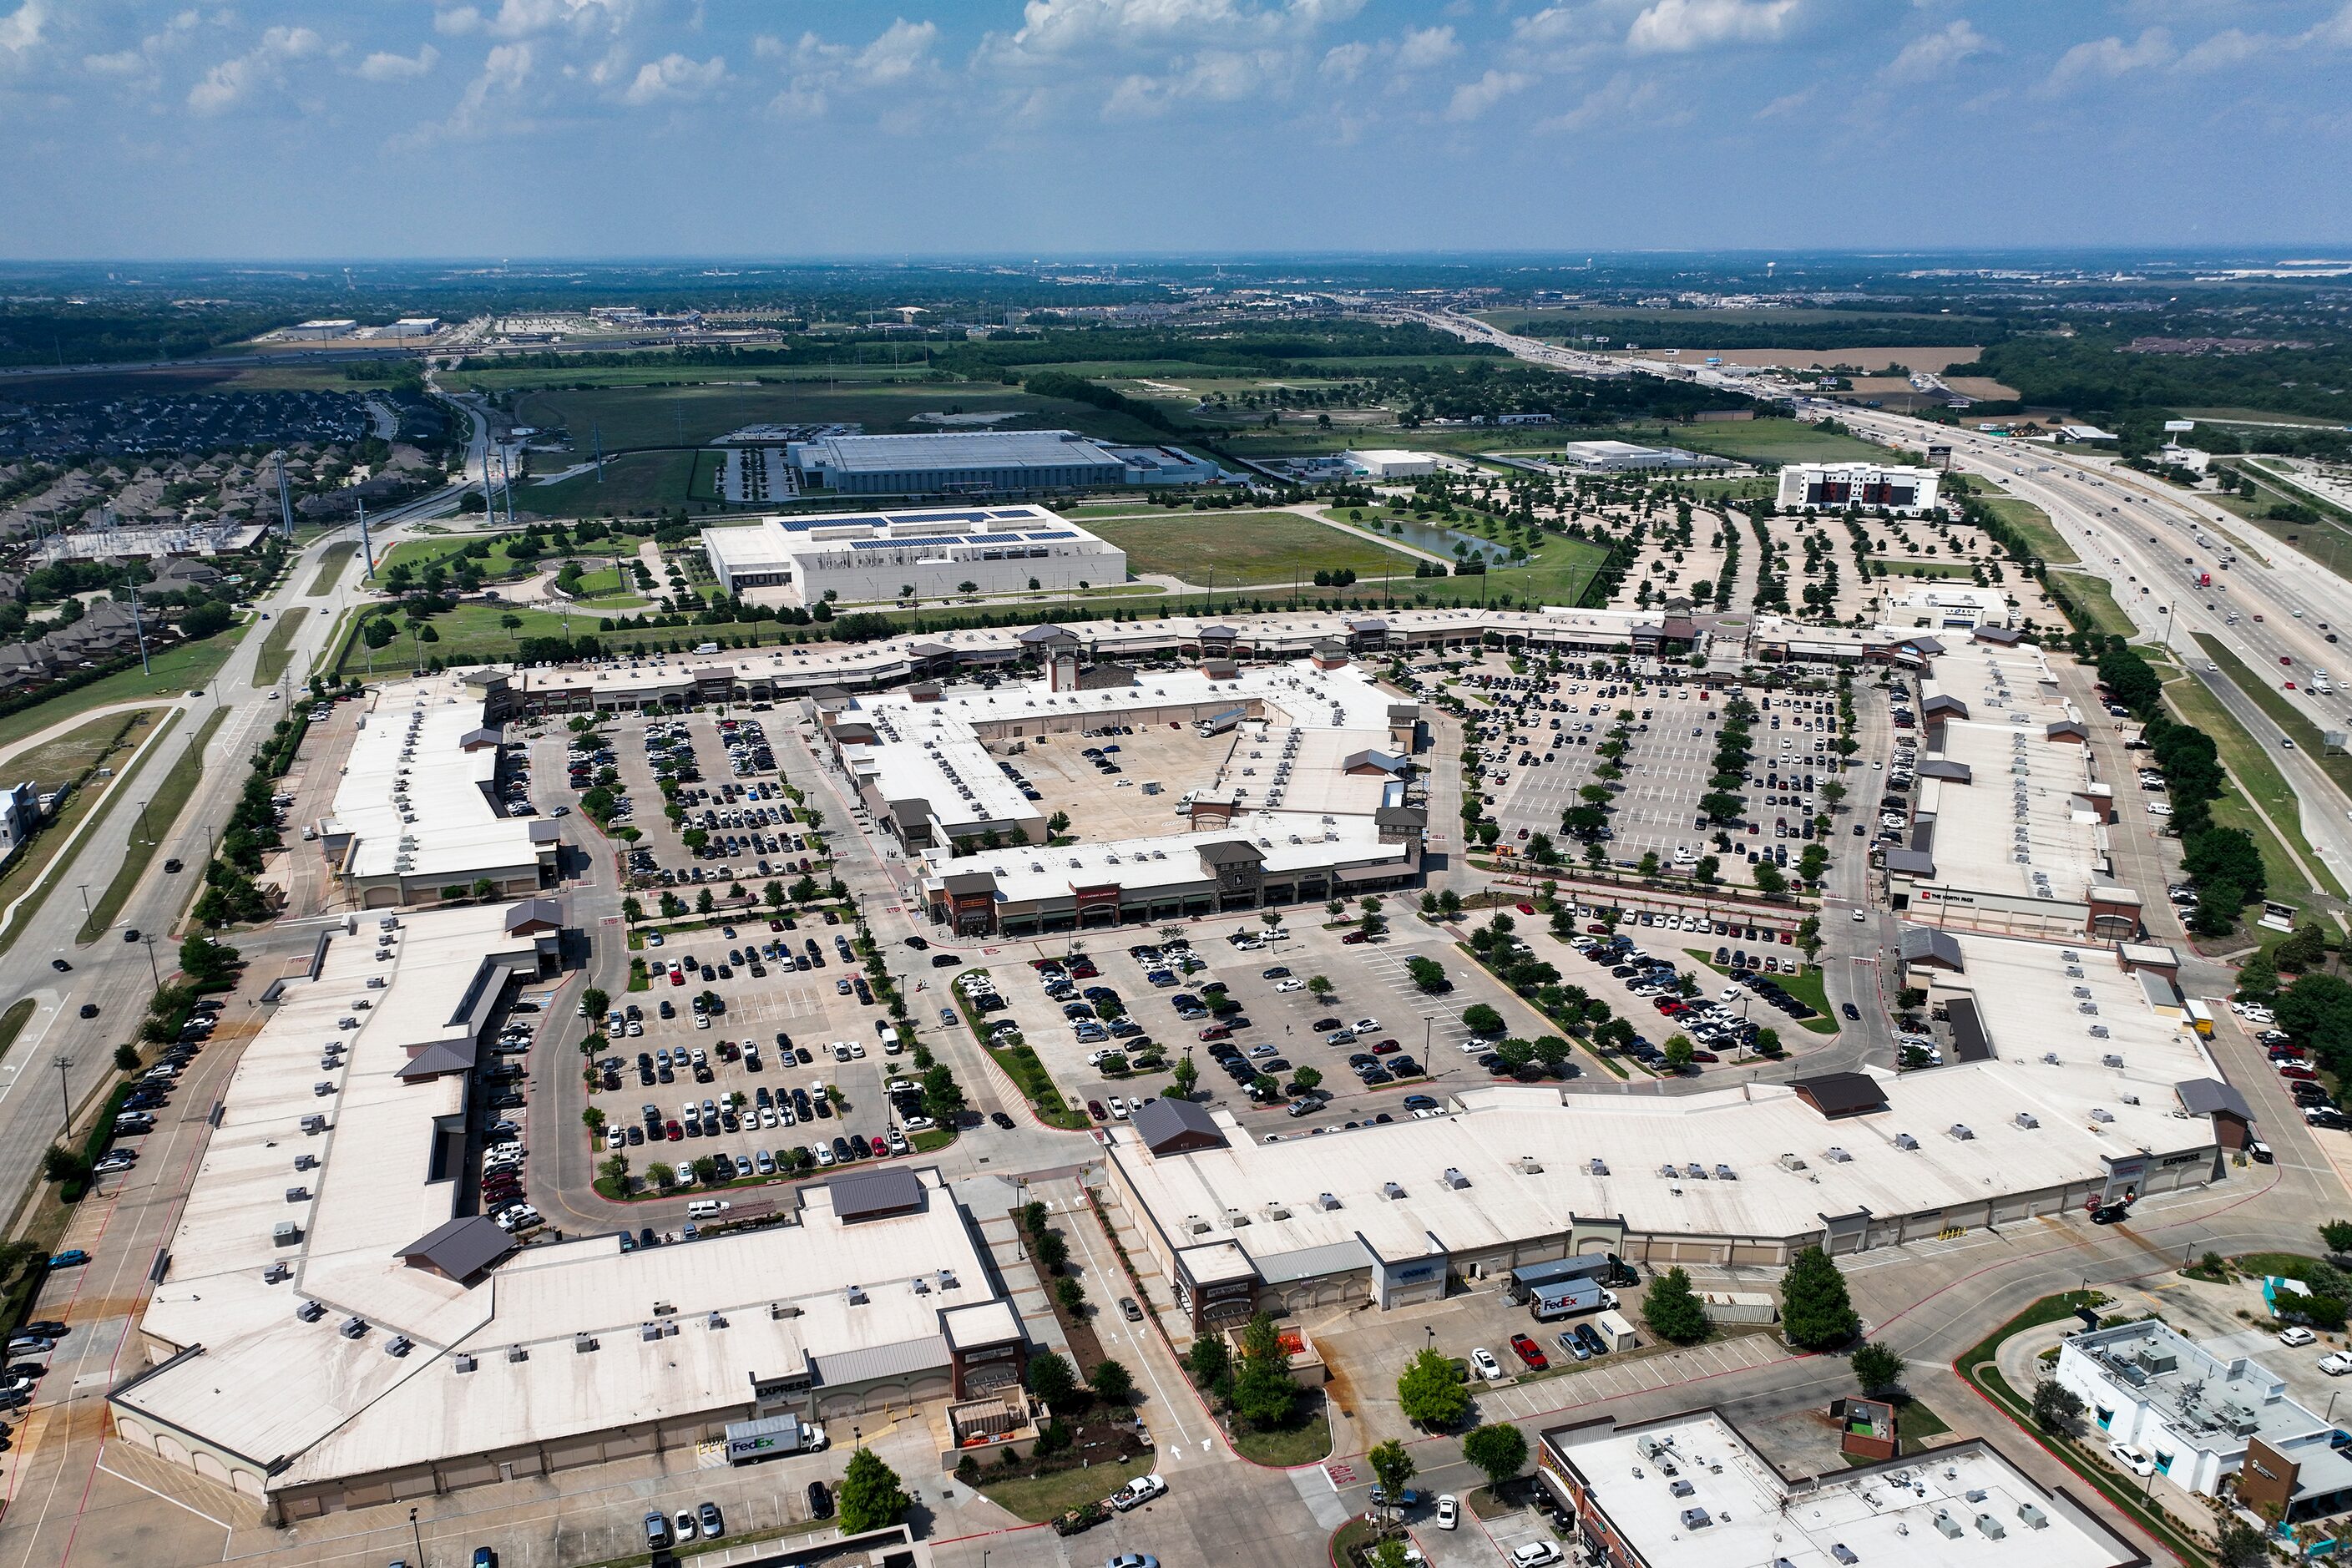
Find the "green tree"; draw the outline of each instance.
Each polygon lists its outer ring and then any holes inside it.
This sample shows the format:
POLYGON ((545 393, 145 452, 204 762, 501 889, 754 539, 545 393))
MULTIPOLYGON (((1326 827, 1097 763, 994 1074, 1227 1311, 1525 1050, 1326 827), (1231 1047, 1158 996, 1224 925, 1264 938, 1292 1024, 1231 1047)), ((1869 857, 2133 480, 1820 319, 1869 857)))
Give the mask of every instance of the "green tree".
POLYGON ((1189 1050, 1174 1063, 1171 1069, 1171 1091, 1174 1098, 1190 1099, 1196 1090, 1199 1079, 1199 1068, 1189 1050))
POLYGON ((1391 1500, 1389 1506, 1397 1507, 1395 1500, 1416 1473, 1417 1468, 1412 1457, 1401 1441, 1391 1438, 1373 1447, 1366 1457, 1371 1467, 1378 1483, 1391 1500))
POLYGON ((114 1065, 118 1070, 126 1073, 137 1071, 142 1064, 142 1059, 135 1047, 129 1044, 117 1045, 114 1053, 114 1065))
POLYGON ((1106 1359, 1095 1367, 1088 1380, 1097 1397, 1114 1405, 1126 1403, 1133 1396, 1134 1385, 1132 1376, 1121 1363, 1115 1360, 1106 1359))
POLYGON ((1323 1079, 1322 1072, 1311 1066, 1301 1066, 1296 1069, 1292 1079, 1291 1089, 1294 1093, 1304 1093, 1318 1088, 1323 1079))
POLYGON ((582 1121, 593 1141, 601 1137, 606 1120, 605 1114, 601 1109, 592 1106, 582 1110, 582 1121))
POLYGON ((1068 1257, 1068 1243, 1060 1232, 1047 1231, 1033 1237, 1032 1250, 1035 1261, 1050 1273, 1058 1274, 1066 1267, 1068 1257))
POLYGON ((1834 1261, 1819 1247, 1808 1247, 1797 1254, 1784 1272, 1782 1283, 1784 1331, 1790 1343, 1802 1350, 1819 1351, 1847 1343, 1860 1332, 1861 1321, 1852 1304, 1846 1282, 1834 1261))
POLYGON ((1056 1352, 1040 1352, 1028 1360, 1024 1381, 1029 1393, 1054 1410, 1066 1408, 1078 1386, 1076 1375, 1069 1361, 1056 1352))
POLYGON ((2248 1522, 2233 1510, 2224 1515, 2217 1535, 2216 1554, 2222 1568, 2258 1568, 2271 1560, 2268 1542, 2263 1531, 2248 1522))
POLYGON ((837 1490, 838 1527, 845 1536, 895 1525, 911 1505, 911 1500, 901 1487, 898 1476, 869 1448, 860 1447, 852 1455, 837 1490))
POLYGON ((2319 1227, 2319 1232, 2330 1256, 2340 1257, 2352 1252, 2352 1222, 2339 1219, 2327 1222, 2319 1227))
POLYGON ((1076 1276, 1065 1275, 1054 1281, 1054 1294, 1064 1311, 1076 1319, 1083 1314, 1087 1300, 1084 1285, 1076 1276))
POLYGON ((583 991, 580 1001, 590 1019, 602 1019, 610 1007, 610 999, 608 994, 601 988, 592 986, 583 991))
POLYGON ((1759 890, 1768 896, 1777 896, 1787 892, 1788 879, 1772 861, 1763 860, 1755 867, 1753 879, 1759 890))
POLYGON ((1196 1339, 1185 1355, 1186 1370, 1200 1388, 1220 1399, 1230 1399, 1233 1373, 1230 1351, 1223 1335, 1209 1333, 1196 1339))
POLYGON ((1654 1276, 1643 1301, 1642 1312, 1644 1321, 1656 1335, 1676 1344, 1692 1344, 1706 1339, 1711 1329, 1702 1304, 1692 1288, 1688 1273, 1678 1266, 1654 1276))
POLYGON ((1318 1002, 1328 1001, 1335 992, 1336 986, 1326 975, 1317 973, 1307 977, 1305 984, 1309 994, 1318 1002))
POLYGON ((1242 1336, 1242 1352, 1234 1371, 1233 1402, 1236 1412, 1249 1424, 1258 1426, 1277 1426, 1287 1421, 1295 1409, 1297 1392, 1271 1316, 1262 1312, 1251 1318, 1242 1336))
POLYGON ((1668 1066, 1678 1072, 1692 1065, 1696 1052, 1695 1045, 1686 1036, 1676 1034, 1668 1037, 1661 1047, 1662 1053, 1668 1066))
POLYGON ((1883 1345, 1873 1342, 1865 1342, 1856 1347, 1851 1357, 1851 1364, 1858 1384, 1865 1394, 1891 1388, 1900 1381, 1906 1363, 1895 1352, 1883 1345))
POLYGON ((1466 1435, 1463 1442, 1464 1458, 1486 1474, 1490 1487, 1497 1487, 1519 1472, 1526 1461, 1529 1447, 1524 1433, 1515 1426, 1505 1423, 1482 1425, 1466 1435))
POLYGON ((1445 1429, 1457 1426, 1469 1413, 1471 1399, 1467 1387, 1456 1378, 1451 1362, 1433 1348, 1426 1348, 1414 1355, 1397 1383, 1398 1403, 1408 1420, 1422 1427, 1445 1429))
POLYGON ((87 1182, 91 1173, 91 1162, 81 1152, 53 1143, 45 1150, 42 1160, 43 1175, 47 1181, 57 1184, 87 1182))
POLYGON ((1443 966, 1437 961, 1423 956, 1413 956, 1407 961, 1408 974, 1419 990, 1430 994, 1436 994, 1449 988, 1443 966))
POLYGON ((649 1163, 646 1173, 647 1181, 658 1190, 666 1191, 676 1184, 677 1176, 674 1168, 667 1163, 656 1161, 649 1163))
POLYGON ((1505 1026, 1503 1018, 1496 1009, 1486 1004, 1479 1003, 1467 1007, 1462 1015, 1462 1023, 1475 1034, 1490 1035, 1500 1033, 1505 1026))
POLYGON ((926 1070, 921 1079, 921 1102, 926 1114, 942 1124, 952 1121, 964 1107, 964 1096, 950 1068, 944 1064, 938 1064, 926 1070))

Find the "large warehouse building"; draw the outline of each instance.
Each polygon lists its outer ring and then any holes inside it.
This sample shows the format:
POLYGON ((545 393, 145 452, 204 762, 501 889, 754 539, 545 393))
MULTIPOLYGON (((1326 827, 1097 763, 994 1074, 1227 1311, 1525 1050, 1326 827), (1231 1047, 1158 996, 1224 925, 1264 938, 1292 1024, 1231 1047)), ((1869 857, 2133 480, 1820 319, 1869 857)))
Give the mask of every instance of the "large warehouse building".
POLYGON ((1129 485, 1203 482, 1217 478, 1216 465, 1175 447, 1124 447, 1100 443, 1069 430, 955 432, 897 435, 835 435, 790 444, 786 453, 804 489, 871 496, 1013 496, 1129 485))
POLYGON ((771 603, 814 605, 829 598, 842 604, 891 602, 905 598, 1019 592, 1034 587, 1059 592, 1126 581, 1126 552, 1039 506, 1022 504, 986 508, 776 517, 703 530, 703 541, 713 573, 726 592, 771 603))
POLYGON ((803 1186, 763 1223, 682 1243, 625 1250, 618 1232, 520 1245, 482 1214, 469 1174, 478 1127, 473 1066, 524 985, 543 1004, 558 977, 561 909, 538 900, 407 916, 389 931, 365 924, 323 937, 306 977, 289 981, 238 1062, 138 1331, 136 1365, 109 1396, 117 1440, 266 1501, 275 1522, 665 1452, 719 1439, 729 1423, 791 1413, 815 1421, 940 1398, 992 1397, 1020 1376, 1027 1350, 1020 1319, 957 1198, 936 1170, 882 1166, 803 1186), (341 1059, 320 1066, 320 1039, 338 1041, 341 1059))

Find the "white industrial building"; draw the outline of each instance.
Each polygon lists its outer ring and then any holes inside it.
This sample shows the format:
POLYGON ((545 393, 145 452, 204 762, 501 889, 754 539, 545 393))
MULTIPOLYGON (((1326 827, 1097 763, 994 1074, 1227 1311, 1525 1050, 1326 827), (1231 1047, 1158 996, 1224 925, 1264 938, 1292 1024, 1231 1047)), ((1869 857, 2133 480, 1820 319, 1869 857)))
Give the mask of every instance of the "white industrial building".
POLYGON ((357 330, 358 322, 353 319, 318 319, 303 321, 283 329, 281 334, 285 338, 301 341, 323 341, 349 336, 357 330))
POLYGON ((2006 589, 1948 582, 1932 582, 1892 590, 1885 595, 1884 624, 1902 627, 1971 630, 1979 626, 2007 627, 2013 624, 2016 613, 2006 589))
POLYGON ((1108 446, 1069 430, 990 431, 887 435, 829 435, 787 446, 788 461, 800 476, 803 488, 870 496, 996 496, 1113 487, 1130 481, 1127 460, 1108 446))
POLYGON ((1790 464, 1780 470, 1776 505, 1784 511, 1808 509, 1879 510, 1903 515, 1918 515, 1933 510, 1937 504, 1940 476, 1932 468, 1857 462, 1790 464))
POLYGON ((2284 1381, 2239 1349, 2200 1346, 2156 1319, 2074 1334, 2062 1342, 2054 1378, 2083 1399, 2092 1424, 2111 1440, 2137 1448, 2169 1479, 2190 1493, 2221 1496, 2225 1478, 2237 1477, 2241 1501, 2276 1501, 2290 1521, 2324 1517, 2352 1506, 2352 1464, 2335 1425, 2289 1397, 2284 1381))
POLYGON ((1339 461, 1357 476, 1376 480, 1391 480, 1432 475, 1445 465, 1438 454, 1404 449, 1382 448, 1379 449, 1349 449, 1339 454, 1339 461))
POLYGON ((1699 1410, 1627 1426, 1607 1417, 1543 1431, 1536 1447, 1536 1478, 1570 1515, 1580 1560, 1597 1568, 1718 1568, 1730 1563, 1773 1568, 2018 1568, 2011 1560, 2031 1555, 2035 1568, 2145 1568, 2147 1558, 2065 1490, 2048 1491, 1983 1438, 1941 1444, 1916 1455, 1798 1479, 1785 1476, 1716 1410, 1699 1410))
MULTIPOLYGON (((110 1404, 115 1439, 268 1503, 273 1523, 661 1453, 692 1453, 733 1422, 791 1413, 814 1421, 996 1393, 1017 1380, 1026 1353, 1023 1327, 960 1203, 937 1171, 892 1164, 803 1186, 752 1225, 687 1242, 625 1250, 616 1231, 521 1243, 478 1213, 470 1184, 472 1066, 518 991, 557 984, 561 909, 531 901, 437 911, 324 932, 306 975, 282 983, 237 1063, 110 1404)), ((579 1134, 547 1125, 540 1142, 579 1134)))
POLYGON ((453 673, 375 688, 337 785, 331 814, 314 825, 315 837, 331 870, 362 908, 380 908, 433 900, 452 888, 468 898, 485 879, 499 897, 519 897, 555 884, 561 829, 551 819, 505 816, 496 787, 503 734, 486 720, 482 691, 453 673))
POLYGON ((1610 439, 1566 442, 1562 451, 1563 461, 1573 468, 1594 472, 1643 471, 1729 466, 1722 459, 1706 457, 1682 448, 1653 447, 1610 439))
POLYGON ((1064 592, 1126 581, 1126 552, 1042 507, 1026 503, 991 507, 772 517, 703 530, 703 542, 712 570, 725 592, 770 603, 813 605, 829 598, 839 604, 888 603, 904 598, 1013 593, 1033 588, 1064 592))

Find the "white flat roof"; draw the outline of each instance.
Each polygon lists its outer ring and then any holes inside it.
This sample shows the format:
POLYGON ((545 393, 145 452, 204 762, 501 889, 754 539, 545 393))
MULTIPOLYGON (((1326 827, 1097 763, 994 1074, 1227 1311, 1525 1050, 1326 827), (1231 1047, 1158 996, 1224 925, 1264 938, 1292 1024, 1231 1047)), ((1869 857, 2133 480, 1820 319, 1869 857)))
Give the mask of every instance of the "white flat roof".
POLYGON ((1942 721, 1943 749, 1925 752, 1922 761, 1945 760, 1967 764, 1972 775, 1969 784, 1923 777, 1916 810, 1936 818, 1932 851, 1937 885, 2035 899, 2045 885, 2057 900, 2081 900, 2087 888, 2106 879, 2109 832, 2080 795, 2093 781, 2091 749, 2078 742, 2048 740, 2048 725, 2077 716, 2060 695, 2046 658, 2030 644, 2003 648, 1972 642, 1953 645, 1934 658, 1932 677, 1922 681, 1922 702, 1937 694, 1958 698, 1970 716, 1942 721))
POLYGON ((1828 1475, 1793 1487, 1719 1416, 1706 1411, 1630 1428, 1601 1423, 1546 1432, 1543 1439, 1573 1464, 1627 1543, 1654 1568, 1710 1568, 1717 1564, 1785 1564, 1787 1568, 1878 1568, 1931 1563, 1937 1568, 2107 1568, 2137 1561, 2138 1553, 2070 1501, 2047 1492, 1986 1443, 1966 1443, 1937 1448, 1903 1464, 1828 1475))
POLYGON ((2173 1083, 2218 1074, 2195 1033, 2155 1014, 2137 980, 2099 950, 2077 951, 2084 977, 2070 976, 2059 945, 1957 934, 1998 1058, 1897 1075, 1877 1071, 1887 1110, 1831 1121, 1782 1083, 1634 1098, 1513 1085, 1461 1091, 1455 1115, 1311 1135, 1294 1121, 1269 1145, 1221 1112, 1230 1147, 1155 1159, 1125 1125, 1108 1131, 1117 1159, 1176 1247, 1234 1240, 1258 1263, 1361 1236, 1386 1258, 1422 1253, 1430 1234, 1450 1250, 1469 1250, 1566 1230, 1569 1215, 1619 1214, 1635 1233, 1781 1237, 1817 1233, 1826 1214, 1898 1215, 1980 1203, 1993 1194, 2035 1192, 2105 1176, 2105 1160, 2209 1149, 2215 1139, 2209 1121, 2174 1116, 2173 1083), (2088 987, 2100 1008, 2096 1018, 2078 1014, 2074 986, 2088 987), (1450 1166, 1469 1179, 1458 1189, 1440 1179, 1450 1166), (1266 1221, 1266 1204, 1286 1206, 1290 1218, 1266 1221), (1225 1211, 1238 1210, 1253 1223, 1229 1226, 1225 1211), (2092 1022, 2110 1029, 2104 1042, 2087 1035, 2092 1022), (1782 1169, 1783 1154, 1803 1161, 1803 1170, 1782 1169), (1529 1156, 1542 1167, 1532 1174, 1517 1164, 1529 1156))
POLYGON ((454 1215, 456 1173, 432 1179, 436 1125, 463 1111, 460 1078, 406 1083, 396 1076, 417 1046, 448 1038, 489 954, 530 952, 531 938, 505 936, 505 907, 483 906, 404 916, 391 963, 373 961, 376 927, 331 941, 319 980, 294 982, 241 1058, 171 1244, 172 1271, 152 1297, 142 1329, 169 1344, 204 1350, 142 1380, 122 1403, 264 1464, 289 1459, 277 1485, 356 1474, 585 1431, 750 1405, 750 1380, 835 1363, 835 1383, 853 1381, 861 1358, 895 1353, 942 1367, 940 1312, 994 1300, 986 1262, 939 1173, 923 1170, 921 1209, 842 1225, 833 1215, 826 1186, 803 1187, 795 1223, 623 1254, 614 1235, 523 1248, 469 1287, 405 1265, 396 1254, 454 1215), (677 1334, 643 1341, 656 1301, 674 1308, 677 1334), (349 1064, 337 1072, 318 1068, 322 1042, 344 1043, 349 1064), (271 1227, 289 1219, 305 1227, 299 1246, 275 1246, 271 1227), (306 1298, 330 1309, 316 1324, 293 1316, 306 1298), (293 1279, 265 1284, 262 1270, 282 1259, 293 1279), (371 1325, 356 1341, 337 1331, 354 1314, 371 1325), (331 1131, 306 1136, 301 1117, 327 1115, 331 1131), (406 1357, 385 1352, 395 1333, 416 1342, 406 1357), (459 1352, 477 1356, 475 1371, 457 1370, 459 1352), (597 1341, 586 1354, 573 1348, 580 1332, 597 1341), (320 1168, 296 1172, 300 1155, 317 1156, 320 1168))
POLYGON ((502 817, 483 787, 495 776, 499 748, 486 744, 466 751, 460 742, 484 726, 481 702, 467 695, 462 677, 445 675, 379 688, 353 743, 333 800, 332 818, 354 836, 346 868, 354 879, 403 875, 418 879, 470 880, 474 876, 535 868, 540 853, 531 837, 533 819, 502 817), (394 794, 395 784, 406 786, 406 809, 394 794))

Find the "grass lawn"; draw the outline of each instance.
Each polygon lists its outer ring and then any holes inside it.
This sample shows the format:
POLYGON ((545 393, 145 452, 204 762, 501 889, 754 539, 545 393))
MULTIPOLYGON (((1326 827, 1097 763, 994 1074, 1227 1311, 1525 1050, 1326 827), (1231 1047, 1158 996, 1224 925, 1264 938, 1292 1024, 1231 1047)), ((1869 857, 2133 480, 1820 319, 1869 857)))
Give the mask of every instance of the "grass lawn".
MULTIPOLYGON (((68 812, 42 836, 60 845, 91 816, 102 820, 110 816, 123 800, 141 798, 131 791, 143 773, 151 751, 131 773, 120 774, 116 784, 102 794, 95 790, 80 791, 68 801, 68 812)), ((62 879, 70 868, 55 864, 54 851, 43 879, 27 901, 27 917, 13 923, 0 937, 0 952, 5 952, 26 931, 31 916, 47 908, 61 890, 62 879)), ((178 721, 181 714, 175 709, 153 733, 159 737, 178 721)))
POLYGON ((1250 584, 1298 582, 1305 592, 1317 570, 1353 569, 1361 584, 1386 572, 1412 582, 1412 559, 1360 537, 1292 513, 1276 511, 1181 512, 1151 517, 1095 521, 1090 530, 1128 552, 1129 571, 1139 574, 1167 574, 1196 584, 1220 579, 1250 584))
MULTIPOLYGON (((1771 976, 1790 997, 1814 1009, 1818 1016, 1805 1021, 1786 1020, 1816 1034, 1835 1034, 1840 1027, 1832 1007, 1826 996, 1822 971, 1811 965, 1800 975, 1780 974, 1771 976)), ((1787 1016, 1777 1009, 1759 1004, 1751 1005, 1749 1016, 1762 1027, 1776 1027, 1775 1016, 1785 1021, 1787 1016)), ((1716 965, 1709 951, 1685 948, 1685 952, 1710 969, 1728 976, 1732 972, 1726 966, 1716 965)))
POLYGON ((5 1057, 35 1011, 37 1004, 35 998, 26 997, 13 1004, 4 1014, 0 1014, 0 1057, 5 1057))
POLYGON ((209 682, 236 647, 243 629, 232 628, 212 637, 170 648, 152 657, 149 672, 135 668, 113 674, 0 720, 0 747, 38 732, 86 710, 113 703, 146 698, 177 698, 209 682))
MULTIPOLYGON (((552 567, 565 558, 567 552, 551 549, 528 561, 517 561, 507 553, 507 542, 520 534, 499 534, 457 540, 410 540, 394 546, 380 559, 378 575, 404 564, 419 571, 435 560, 452 567, 469 544, 486 538, 489 553, 474 561, 491 582, 524 577, 552 567)), ((617 550, 625 553, 634 552, 634 542, 608 542, 568 552, 583 560, 610 559, 617 550)), ((518 511, 523 510, 521 500, 524 490, 518 489, 518 511)))
POLYGON ((1990 512, 2024 535, 2032 551, 2049 564, 2078 563, 2079 556, 2073 547, 2058 533, 2044 510, 2034 503, 2013 498, 1996 495, 1981 495, 1978 498, 1990 512))
POLYGON ((1259 1464, 1286 1468, 1318 1463, 1331 1453, 1331 1434, 1326 1404, 1320 1394, 1311 1394, 1301 1396, 1293 1420, 1284 1427, 1244 1430, 1233 1438, 1236 1450, 1259 1464))
MULTIPOLYGON (((136 815, 124 822, 128 839, 123 861, 76 936, 77 942, 92 942, 105 933, 152 859, 156 848, 190 800, 202 774, 205 748, 228 711, 217 707, 197 731, 187 748, 145 799, 145 833, 140 832, 136 815)), ((192 879, 187 891, 193 896, 196 880, 192 879)), ((147 764, 143 759, 139 767, 143 775, 147 764)))
POLYGON ((978 1489, 1005 1510, 1028 1521, 1047 1521, 1084 1503, 1106 1498, 1134 1477, 1149 1473, 1154 1461, 1152 1455, 1139 1455, 1129 1459, 1066 1469, 1038 1476, 992 1479, 986 1467, 978 1489))
POLYGON ((144 726, 154 721, 159 710, 151 709, 103 715, 60 736, 20 752, 6 764, 9 777, 28 780, 47 790, 74 780, 114 752, 129 750, 144 738, 144 726))
POLYGON ((2228 647, 2208 634, 2192 634, 2200 649, 2300 748, 2304 749, 2340 788, 2352 790, 2352 756, 2327 756, 2322 733, 2267 676, 2250 668, 2228 647))
POLYGON ((2091 628, 2104 634, 2130 637, 2137 635, 2137 629, 2116 600, 2106 580, 2078 571, 2053 571, 2046 580, 2057 593, 2062 594, 2093 621, 2091 628))
POLYGON ((2318 1262, 2317 1258, 2305 1255, 2277 1252, 2256 1252, 2238 1256, 2231 1260, 2242 1273, 2253 1276, 2275 1276, 2298 1279, 2306 1278, 2313 1265, 2318 1262))
MULTIPOLYGON (((145 738, 160 710, 107 715, 22 755, 12 765, 14 776, 53 786, 79 777, 90 766, 115 753, 126 754, 145 738)), ((0 909, 13 902, 45 874, 56 856, 101 799, 101 786, 79 789, 69 795, 59 816, 34 837, 25 850, 9 860, 0 875, 0 909)), ((25 928, 22 921, 0 937, 0 952, 5 950, 25 928)), ((29 920, 37 909, 28 904, 25 916, 29 920)))
POLYGON ((342 541, 330 545, 321 553, 313 580, 306 591, 307 596, 324 596, 331 592, 335 582, 357 551, 357 541, 342 541))
POLYGON ((254 681, 258 687, 275 684, 290 658, 292 642, 308 613, 307 607, 298 606, 279 613, 257 651, 254 681))
MULTIPOLYGON (((1676 447, 1740 460, 1782 464, 1809 461, 1888 460, 1888 448, 1836 432, 1823 431, 1794 419, 1759 418, 1752 421, 1678 425, 1644 425, 1591 433, 1593 437, 1676 447)), ((1583 438, 1586 433, 1578 431, 1573 438, 1583 438)))
POLYGON ((2165 684, 2167 702, 2180 720, 2213 738, 2232 786, 2210 805, 2216 826, 2242 828, 2252 836, 2262 856, 2272 897, 2300 905, 2304 900, 2295 894, 2305 882, 2279 845, 2278 839, 2245 803, 2249 795, 2277 826, 2305 865, 2313 868, 2327 885, 2318 890, 2342 897, 2342 890, 2303 837, 2300 804, 2266 752, 2209 690, 2194 679, 2184 676, 2165 684))
POLYGON ((606 458, 602 481, 593 470, 550 484, 528 482, 515 488, 515 503, 518 513, 528 512, 549 518, 599 517, 638 515, 686 505, 696 453, 685 450, 630 452, 606 458))
POLYGON ((1974 576, 1975 567, 1967 562, 1938 560, 1901 556, 1880 556, 1872 558, 1874 573, 1883 568, 1885 575, 1895 578, 1969 578, 1974 576))

